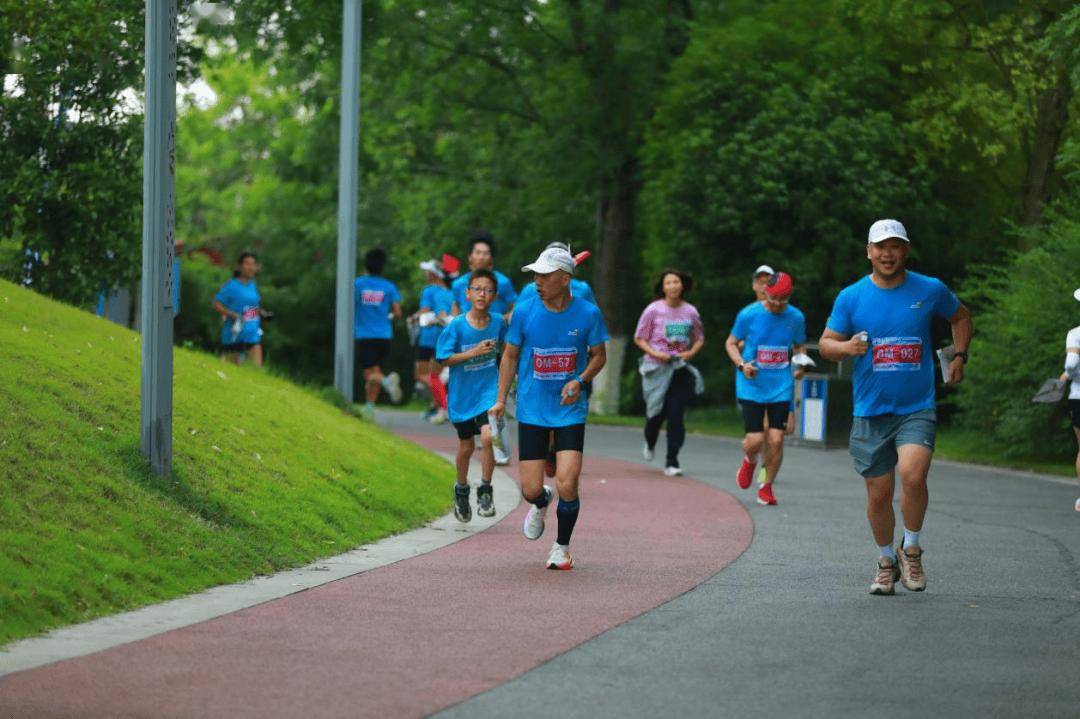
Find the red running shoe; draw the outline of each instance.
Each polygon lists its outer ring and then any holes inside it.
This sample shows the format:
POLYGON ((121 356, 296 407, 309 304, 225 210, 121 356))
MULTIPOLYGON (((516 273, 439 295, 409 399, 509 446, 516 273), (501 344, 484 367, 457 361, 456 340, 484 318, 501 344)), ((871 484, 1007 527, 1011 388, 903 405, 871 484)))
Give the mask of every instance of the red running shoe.
POLYGON ((767 483, 760 486, 757 499, 758 503, 765 506, 772 505, 777 505, 778 503, 772 491, 772 483, 767 483))
POLYGON ((737 474, 737 481, 739 488, 746 489, 750 487, 756 467, 756 462, 750 462, 749 458, 744 457, 743 461, 737 474))

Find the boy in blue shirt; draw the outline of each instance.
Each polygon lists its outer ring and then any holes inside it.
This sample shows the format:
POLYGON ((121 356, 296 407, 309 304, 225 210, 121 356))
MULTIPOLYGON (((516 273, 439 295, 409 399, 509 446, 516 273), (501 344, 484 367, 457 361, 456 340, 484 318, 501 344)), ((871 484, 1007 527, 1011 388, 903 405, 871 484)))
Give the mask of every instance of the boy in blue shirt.
POLYGON ((481 437, 481 484, 477 491, 478 513, 482 518, 495 515, 491 482, 495 464, 488 412, 497 399, 498 377, 497 354, 506 334, 506 324, 501 315, 489 313, 488 309, 498 290, 497 280, 490 270, 480 269, 473 272, 467 292, 470 308, 466 313, 456 316, 437 339, 436 359, 450 368, 448 408, 450 418, 460 439, 456 459, 457 479, 454 492, 454 514, 459 521, 467 522, 471 520, 470 491, 467 479, 468 466, 475 449, 475 435, 481 437))
POLYGON ((354 284, 354 298, 355 304, 354 331, 357 366, 362 374, 365 385, 365 412, 371 417, 381 387, 385 389, 393 403, 401 402, 400 376, 395 372, 384 375, 382 370, 390 351, 393 328, 389 317, 402 318, 401 297, 395 284, 381 276, 387 260, 386 252, 376 247, 366 253, 364 261, 368 274, 358 277, 354 284))
POLYGON ((521 269, 534 273, 539 299, 520 307, 513 313, 499 373, 498 400, 490 410, 496 421, 504 415, 506 398, 515 377, 518 381, 519 474, 524 498, 533 505, 524 521, 523 532, 529 540, 539 539, 544 530, 544 517, 554 493, 543 481, 550 434, 555 434, 558 535, 545 564, 550 569, 570 570, 574 564, 567 547, 580 509, 578 491, 588 407, 583 388, 601 370, 606 361, 607 330, 599 308, 570 294, 569 285, 575 266, 572 255, 564 248, 552 247, 544 250, 536 262, 521 269))
POLYGON ((737 485, 744 490, 751 485, 759 452, 765 448, 766 481, 759 489, 757 501, 763 505, 776 505, 777 501, 773 492, 773 484, 782 462, 783 446, 794 389, 794 379, 801 377, 801 370, 792 375, 792 357, 805 352, 806 332, 804 313, 788 303, 794 284, 788 273, 778 272, 771 276, 764 288, 766 299, 747 306, 739 313, 726 343, 726 351, 738 370, 736 377, 736 395, 742 409, 745 434, 743 442, 744 458, 737 474, 737 485), (765 426, 766 415, 768 419, 767 432, 765 426))
POLYGON ((853 357, 854 416, 849 449, 858 472, 864 477, 867 491, 867 515, 880 555, 869 593, 892 596, 897 578, 910 591, 924 591, 926 584, 919 538, 928 503, 927 478, 936 438, 935 377, 930 325, 935 317, 949 319, 956 355, 945 369, 950 385, 962 380, 972 333, 970 312, 940 280, 905 269, 910 243, 904 226, 893 218, 875 221, 868 233, 867 255, 873 272, 840 292, 819 343, 821 356, 834 362, 853 357), (895 551, 892 545, 895 523, 892 502, 897 471, 902 483, 901 507, 904 524, 904 538, 895 551))

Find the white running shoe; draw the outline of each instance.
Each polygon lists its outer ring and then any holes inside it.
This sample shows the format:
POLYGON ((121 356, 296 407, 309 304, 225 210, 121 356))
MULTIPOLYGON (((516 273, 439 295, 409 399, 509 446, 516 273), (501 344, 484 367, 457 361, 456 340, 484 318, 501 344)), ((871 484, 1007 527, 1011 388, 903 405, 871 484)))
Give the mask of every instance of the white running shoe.
POLYGON ((402 392, 400 378, 397 372, 391 372, 384 377, 382 384, 384 388, 387 392, 390 398, 392 403, 397 404, 401 402, 402 398, 402 392))
POLYGON ((654 458, 655 454, 654 449, 649 447, 648 443, 643 441, 642 446, 642 453, 643 457, 646 462, 651 462, 654 458))
POLYGON ((439 408, 429 419, 430 423, 437 425, 445 424, 448 420, 446 410, 439 408))
POLYGON ((544 485, 543 489, 548 498, 548 504, 541 508, 531 505, 529 511, 526 516, 523 526, 523 532, 526 538, 530 540, 535 540, 540 538, 544 531, 546 512, 553 496, 553 492, 549 486, 544 485))
POLYGON ((682 476, 682 471, 680 467, 667 466, 664 471, 665 476, 671 477, 678 476, 682 476))
POLYGON ((568 546, 561 545, 556 542, 553 545, 547 560, 547 568, 555 570, 569 570, 573 568, 574 564, 573 559, 568 550, 568 546))

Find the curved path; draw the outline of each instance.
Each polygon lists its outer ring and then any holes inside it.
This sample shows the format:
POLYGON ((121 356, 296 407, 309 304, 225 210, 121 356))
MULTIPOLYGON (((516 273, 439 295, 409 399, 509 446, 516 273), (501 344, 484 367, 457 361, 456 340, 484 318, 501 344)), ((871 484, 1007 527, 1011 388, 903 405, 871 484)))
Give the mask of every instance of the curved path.
MULTIPOLYGON (((542 566, 554 534, 551 526, 539 542, 528 543, 520 533, 524 504, 493 528, 443 549, 228 615, 98 653, 15 674, 0 680, 0 716, 151 716, 156 717, 253 716, 422 716, 492 689, 558 655, 697 586, 738 557, 749 546, 753 525, 742 505, 726 493, 689 479, 666 480, 654 471, 624 461, 588 457, 582 487, 583 512, 573 542, 578 565, 572 572, 549 572, 542 566)), ((456 441, 446 430, 413 438, 434 450, 452 449, 456 441)))

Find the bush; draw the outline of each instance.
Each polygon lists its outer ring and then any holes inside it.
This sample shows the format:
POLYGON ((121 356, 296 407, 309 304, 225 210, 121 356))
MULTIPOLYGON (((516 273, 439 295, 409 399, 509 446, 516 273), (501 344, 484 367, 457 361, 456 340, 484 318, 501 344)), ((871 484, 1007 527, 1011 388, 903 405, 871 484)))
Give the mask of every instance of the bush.
POLYGON ((1071 295, 1080 283, 1074 269, 1080 266, 1080 212, 1067 213, 1057 212, 1046 227, 1024 229, 1020 232, 1030 250, 1016 255, 1011 262, 990 268, 983 268, 963 285, 961 294, 973 310, 976 331, 965 379, 957 394, 961 424, 976 430, 1010 457, 1069 458, 1075 451, 1075 443, 1067 419, 1067 408, 1064 402, 1053 405, 1031 403, 1031 397, 1045 379, 1063 372, 1065 334, 1080 322, 1080 306, 1071 295))

